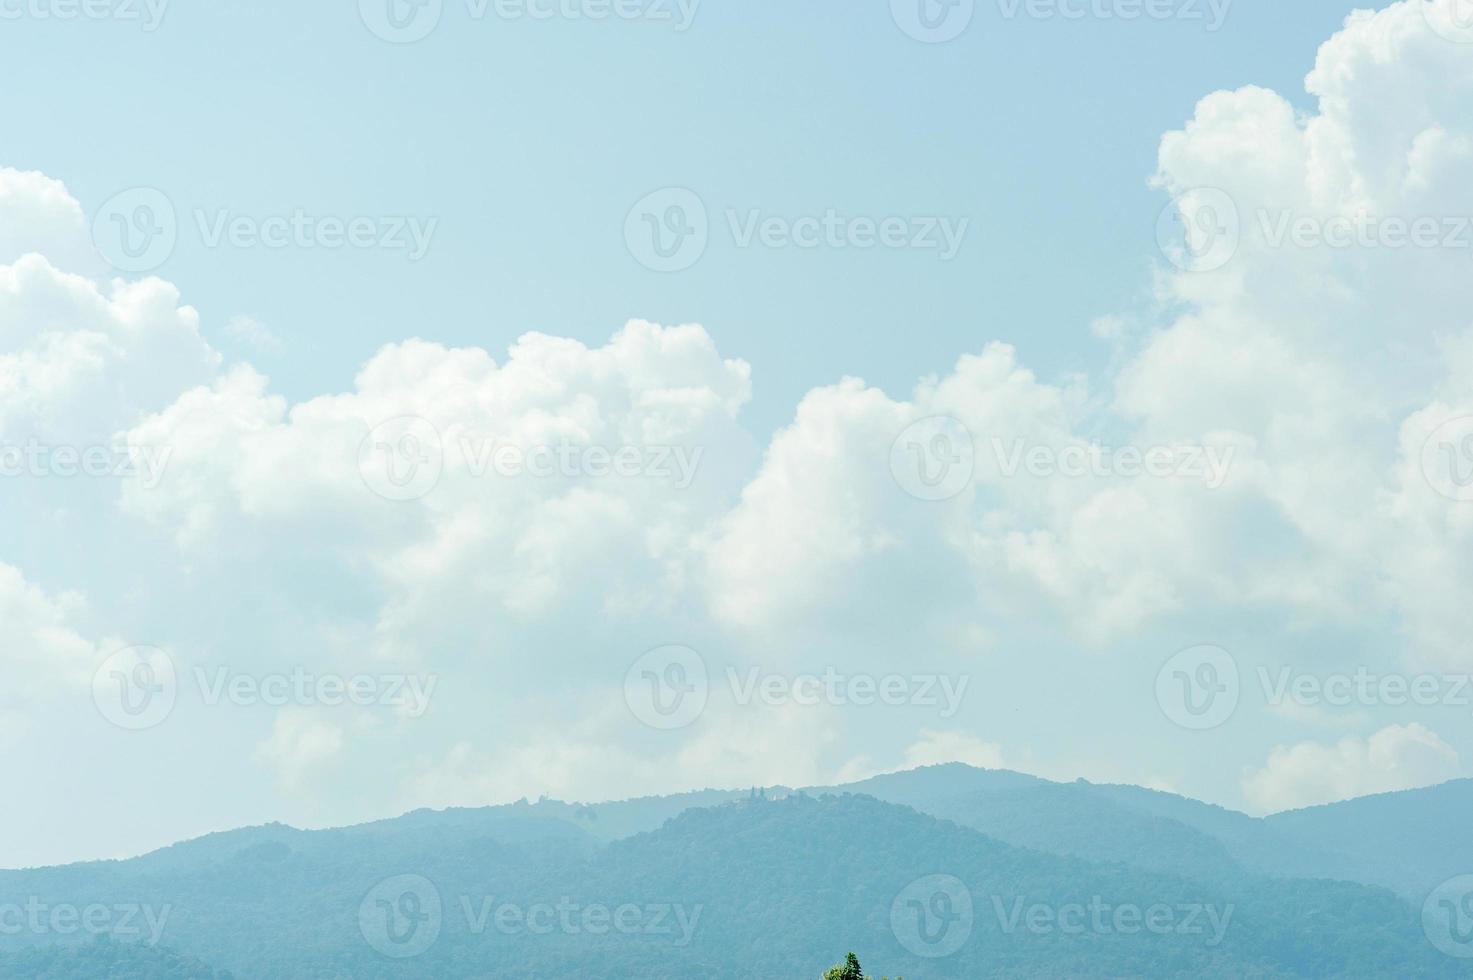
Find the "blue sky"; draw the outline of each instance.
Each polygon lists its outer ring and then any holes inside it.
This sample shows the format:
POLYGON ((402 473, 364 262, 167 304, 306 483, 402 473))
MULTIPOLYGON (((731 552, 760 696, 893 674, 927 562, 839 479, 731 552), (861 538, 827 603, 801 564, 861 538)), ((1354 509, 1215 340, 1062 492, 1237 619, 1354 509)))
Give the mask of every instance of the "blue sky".
POLYGON ((1458 467, 1473 462, 1473 347, 1466 316, 1473 43, 1412 0, 1352 18, 1352 4, 1230 3, 1170 3, 1164 19, 1100 16, 1130 6, 979 3, 955 40, 919 42, 887 4, 698 5, 683 30, 665 19, 499 16, 446 0, 436 29, 412 44, 378 38, 353 4, 168 5, 152 31, 128 16, 60 21, 55 0, 0 4, 0 62, 11 79, 45 79, 8 104, 0 180, 0 449, 167 451, 160 473, 72 479, 49 456, 0 480, 0 610, 11 625, 13 684, 0 702, 0 740, 36 805, 0 816, 0 866, 132 853, 197 833, 271 819, 313 825, 537 795, 597 799, 715 785, 827 782, 942 760, 1158 786, 1243 809, 1272 810, 1455 778, 1470 750, 1466 603, 1473 518, 1458 467), (707 216, 705 252, 673 271, 652 270, 635 230, 674 200, 707 216), (107 238, 117 200, 127 221, 173 212, 176 244, 160 259, 129 270, 107 238), (172 671, 171 712, 138 731, 108 705, 112 683, 143 680, 172 671), (702 672, 704 712, 671 730, 635 700, 647 679, 680 687, 702 672), (1178 268, 1157 239, 1161 227, 1213 228, 1235 211, 1232 248, 1178 268), (372 703, 342 705, 319 689, 276 705, 257 689, 303 676, 372 680, 372 703), (577 472, 528 477, 541 448, 582 445, 577 472), (385 483, 384 471, 433 445, 432 482, 385 483), (1233 714, 1204 723, 1190 708, 1229 672, 1233 714), (1314 233, 1370 217, 1373 242, 1329 248, 1314 233), (368 220, 366 247, 324 247, 324 227, 368 220), (1397 246, 1389 222, 1431 220, 1436 244, 1397 246), (837 675, 844 694, 791 697, 794 679, 837 675), (1336 705, 1315 694, 1361 675, 1376 689, 1336 705), (613 478, 587 448, 628 452, 638 473, 613 478), (1396 681, 1432 678, 1435 705, 1398 698, 1396 681), (283 248, 260 244, 296 219, 315 230, 283 248), (895 247, 857 245, 888 221, 904 223, 895 247), (795 247, 806 228, 839 222, 838 241, 795 247), (754 671, 777 682, 768 701, 740 697, 754 671), (898 705, 853 703, 897 676, 898 705), (423 250, 379 247, 408 228, 423 233, 423 250), (1286 669, 1308 687, 1272 706, 1286 669), (1162 474, 1136 473, 1152 450, 1165 452, 1162 474))
POLYGON ((213 338, 232 314, 251 314, 284 340, 272 360, 255 356, 282 390, 300 398, 343 383, 382 344, 412 335, 499 351, 528 329, 599 342, 628 317, 705 324, 724 352, 763 365, 748 415, 764 431, 785 423, 802 392, 850 373, 898 392, 990 339, 1011 341, 1040 373, 1093 370, 1104 355, 1087 330, 1093 317, 1140 307, 1155 252, 1154 219, 1162 201, 1146 185, 1160 134, 1181 124, 1203 93, 1257 83, 1298 99, 1315 50, 1354 5, 1336 2, 1289 5, 1237 0, 1216 33, 1197 20, 1127 22, 1005 19, 998 4, 981 3, 967 32, 946 45, 919 44, 899 31, 885 4, 700 5, 687 31, 660 22, 471 19, 463 2, 450 2, 435 33, 417 44, 387 45, 365 30, 352 4, 171 5, 152 34, 126 23, 18 22, 6 33, 6 63, 21 77, 46 77, 45 97, 17 103, 7 118, 7 165, 53 174, 94 206, 125 186, 158 186, 182 208, 415 215, 440 219, 431 251, 415 264, 396 254, 209 249, 191 232, 160 272, 187 287, 213 338), (711 207, 793 214, 832 208, 851 214, 927 213, 971 219, 964 251, 948 264, 927 255, 739 251, 725 235, 687 275, 652 274, 630 259, 621 232, 625 212, 649 190, 672 185, 693 188, 711 207))

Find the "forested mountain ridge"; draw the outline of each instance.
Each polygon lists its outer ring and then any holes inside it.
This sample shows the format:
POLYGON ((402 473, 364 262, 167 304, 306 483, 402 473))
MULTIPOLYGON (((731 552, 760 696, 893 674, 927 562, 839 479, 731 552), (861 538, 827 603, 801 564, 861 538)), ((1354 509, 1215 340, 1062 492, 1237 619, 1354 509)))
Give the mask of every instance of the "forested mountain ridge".
MULTIPOLYGON (((0 874, 4 894, 31 896, 43 909, 138 906, 137 924, 161 924, 158 934, 137 936, 245 980, 403 978, 672 978, 819 977, 841 949, 859 950, 876 975, 940 978, 1096 976, 1291 977, 1462 977, 1464 965, 1427 942, 1417 905, 1375 886, 1269 877, 1240 869, 1216 854, 1211 874, 1199 877, 1115 861, 1099 862, 1015 846, 952 821, 858 794, 752 799, 750 791, 734 802, 685 809, 657 828, 605 843, 535 805, 410 817, 337 831, 301 832, 278 827, 218 835, 141 859, 0 874)), ((85 936, 41 930, 1 936, 0 978, 34 977, 35 957, 64 955, 14 949, 84 942, 85 936)), ((1050 806, 1059 784, 1016 784, 1010 792, 1044 792, 1050 806)), ((916 780, 945 791, 948 774, 927 771, 916 780)), ((904 778, 867 788, 896 793, 904 778)))

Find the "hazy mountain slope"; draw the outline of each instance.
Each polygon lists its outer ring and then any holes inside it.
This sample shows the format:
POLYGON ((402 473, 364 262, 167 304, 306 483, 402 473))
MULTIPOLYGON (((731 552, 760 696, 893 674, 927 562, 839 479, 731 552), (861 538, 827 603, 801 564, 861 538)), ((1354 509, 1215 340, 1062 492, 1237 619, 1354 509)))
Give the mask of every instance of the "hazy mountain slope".
POLYGON ((1420 897, 1451 876, 1473 872, 1473 780, 1463 779, 1427 788, 1378 795, 1282 813, 1265 818, 1264 823, 1275 831, 1297 841, 1318 843, 1353 857, 1361 868, 1369 869, 1372 878, 1404 894, 1420 897))
POLYGON ((235 980, 231 973, 214 969, 192 957, 183 956, 165 948, 144 946, 102 938, 85 944, 38 948, 0 956, 0 976, 38 980, 235 980))
MULTIPOLYGON (((568 816, 601 840, 613 840, 656 829, 686 810, 696 807, 708 807, 748 798, 750 790, 714 790, 709 789, 667 796, 637 798, 625 801, 605 802, 581 806, 542 800, 530 808, 537 814, 570 811, 568 816)), ((791 791, 784 787, 775 787, 768 790, 771 795, 786 795, 791 791)))
POLYGON ((864 794, 917 807, 928 802, 948 799, 969 793, 1009 791, 1053 784, 1041 778, 1008 770, 981 769, 959 763, 923 767, 875 776, 859 782, 836 786, 811 788, 809 792, 849 793, 864 794))
POLYGON ((1356 881, 1363 883, 1385 884, 1373 868, 1323 842, 1295 837, 1281 832, 1261 819, 1235 811, 1172 794, 1128 785, 1091 786, 1096 797, 1136 813, 1172 820, 1215 838, 1221 843, 1233 860, 1249 870, 1274 875, 1356 881))
POLYGON ((1435 787, 1371 797, 1260 818, 1177 795, 1134 786, 1052 782, 1012 772, 984 770, 953 764, 884 775, 847 788, 969 826, 1007 842, 1050 852, 1210 878, 1239 869, 1275 876, 1343 880, 1387 887, 1418 901, 1437 883, 1473 867, 1473 837, 1464 830, 1473 814, 1473 780, 1461 780, 1435 787))
MULTIPOLYGON (((91 862, 71 868, 127 866, 153 874, 181 874, 218 867, 222 861, 249 860, 262 854, 287 853, 311 854, 338 849, 346 842, 362 840, 377 848, 384 847, 417 853, 446 842, 459 844, 482 837, 503 844, 585 853, 597 846, 597 841, 586 829, 561 817, 531 814, 528 807, 512 807, 414 811, 401 817, 342 828, 303 831, 279 823, 211 834, 124 861, 91 862)), ((0 871, 0 886, 11 872, 0 871)))
POLYGON ((1114 862, 1150 870, 1211 879, 1243 872, 1221 840, 1170 818, 1135 812, 1100 796, 1089 787, 1072 784, 1043 784, 1018 790, 970 794, 927 804, 923 812, 960 823, 1014 845, 1101 862, 1114 862))

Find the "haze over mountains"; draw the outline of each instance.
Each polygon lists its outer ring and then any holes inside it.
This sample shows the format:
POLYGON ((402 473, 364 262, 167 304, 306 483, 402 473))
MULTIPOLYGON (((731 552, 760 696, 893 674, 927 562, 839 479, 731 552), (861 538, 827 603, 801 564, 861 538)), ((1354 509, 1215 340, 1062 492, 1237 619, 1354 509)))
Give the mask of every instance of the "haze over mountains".
POLYGON ((848 786, 715 791, 587 805, 547 800, 487 808, 413 812, 392 820, 317 832, 272 825, 209 835, 130 860, 0 873, 0 977, 93 977, 115 960, 119 976, 276 978, 463 977, 816 977, 847 950, 856 950, 874 976, 940 977, 1175 976, 1467 976, 1466 896, 1428 898, 1438 886, 1473 869, 1467 818, 1473 811, 1473 780, 1259 818, 1140 787, 1051 782, 1018 773, 946 765, 881 776, 848 786))

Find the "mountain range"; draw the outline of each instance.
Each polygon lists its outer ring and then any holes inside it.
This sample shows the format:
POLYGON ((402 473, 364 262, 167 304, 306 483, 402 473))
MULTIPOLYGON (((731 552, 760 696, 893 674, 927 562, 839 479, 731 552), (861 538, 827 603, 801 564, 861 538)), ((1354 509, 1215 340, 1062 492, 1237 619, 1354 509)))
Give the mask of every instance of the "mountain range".
POLYGON ((1256 818, 1168 793, 1131 786, 1052 782, 1019 773, 946 765, 890 774, 843 786, 713 791, 587 805, 546 800, 495 807, 415 811, 393 820, 312 832, 276 824, 213 834, 128 860, 0 872, 0 978, 159 977, 205 980, 424 978, 579 978, 583 980, 773 977, 812 980, 852 949, 874 976, 922 978, 1041 977, 1468 977, 1473 944, 1460 943, 1472 902, 1428 897, 1441 884, 1473 870, 1467 819, 1473 812, 1473 780, 1256 818))

